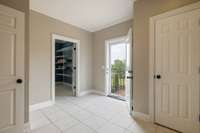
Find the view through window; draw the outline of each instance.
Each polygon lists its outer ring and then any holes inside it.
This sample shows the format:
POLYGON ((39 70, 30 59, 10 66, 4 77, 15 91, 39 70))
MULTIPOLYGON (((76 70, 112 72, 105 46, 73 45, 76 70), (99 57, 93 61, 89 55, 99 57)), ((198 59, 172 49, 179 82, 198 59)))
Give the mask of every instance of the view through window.
POLYGON ((122 42, 120 43, 116 43, 111 45, 110 50, 110 59, 111 75, 111 94, 117 96, 121 97, 125 97, 125 78, 126 62, 126 44, 122 42))

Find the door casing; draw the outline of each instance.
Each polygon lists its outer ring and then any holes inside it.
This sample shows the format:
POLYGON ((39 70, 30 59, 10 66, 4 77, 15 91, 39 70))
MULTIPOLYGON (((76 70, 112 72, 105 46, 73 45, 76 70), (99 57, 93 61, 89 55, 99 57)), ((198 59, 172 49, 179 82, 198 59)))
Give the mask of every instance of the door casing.
POLYGON ((154 77, 155 73, 155 25, 156 21, 161 19, 177 15, 194 10, 199 9, 200 9, 200 2, 196 2, 198 3, 191 4, 174 10, 158 15, 150 18, 149 25, 149 38, 150 42, 149 53, 149 112, 150 120, 151 122, 155 122, 155 81, 154 77))
POLYGON ((81 68, 80 63, 80 40, 75 39, 66 37, 62 35, 56 34, 52 34, 52 54, 51 52, 52 59, 51 68, 52 66, 51 81, 51 90, 52 88, 51 95, 51 99, 54 104, 55 102, 55 40, 58 39, 58 40, 62 40, 75 43, 76 47, 76 96, 79 96, 80 90, 80 66, 81 68))
MULTIPOLYGON (((123 36, 115 38, 108 40, 105 41, 105 67, 104 65, 105 73, 105 85, 104 83, 105 87, 104 86, 105 90, 105 95, 108 96, 111 88, 110 87, 111 80, 109 75, 110 71, 109 68, 110 70, 109 64, 110 66, 110 45, 111 45, 116 42, 124 42, 126 43, 127 38, 127 34, 126 36, 123 36)), ((130 93, 131 91, 130 98, 131 100, 129 104, 133 104, 133 96, 132 91, 133 93, 133 88, 131 88, 130 93)), ((130 113, 131 115, 132 113, 132 108, 130 113)), ((131 31, 132 33, 132 28, 131 31)), ((125 98, 126 100, 126 95, 125 98)), ((124 44, 126 45, 128 44, 124 44)))
POLYGON ((106 50, 105 55, 105 89, 106 87, 105 92, 106 96, 108 96, 110 91, 111 91, 111 86, 110 82, 111 84, 111 80, 110 76, 111 78, 110 73, 111 73, 110 64, 110 49, 111 45, 115 45, 116 42, 125 42, 126 38, 126 36, 122 36, 122 37, 115 38, 108 40, 105 41, 105 52, 106 50))

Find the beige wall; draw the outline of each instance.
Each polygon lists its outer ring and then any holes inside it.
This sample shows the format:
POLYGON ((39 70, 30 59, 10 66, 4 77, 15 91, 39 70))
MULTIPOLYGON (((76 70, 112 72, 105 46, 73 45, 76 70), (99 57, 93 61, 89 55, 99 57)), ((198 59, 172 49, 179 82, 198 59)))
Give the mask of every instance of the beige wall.
POLYGON ((80 75, 80 91, 83 91, 88 89, 92 89, 92 71, 91 71, 93 66, 92 63, 92 50, 93 40, 92 41, 93 36, 92 33, 86 31, 67 24, 49 17, 38 13, 31 10, 30 15, 30 105, 35 104, 49 100, 50 100, 51 92, 51 45, 52 33, 55 33, 63 35, 67 37, 68 37, 80 40, 80 68, 81 66, 80 75))
POLYGON ((88 32, 67 24, 33 11, 31 11, 30 14, 30 104, 34 104, 50 100, 51 92, 50 87, 51 89, 51 34, 56 33, 61 34, 65 36, 70 37, 81 40, 81 60, 80 58, 81 64, 81 78, 80 82, 81 90, 82 91, 89 89, 96 89, 100 91, 104 91, 104 71, 101 67, 105 61, 105 54, 104 52, 105 40, 126 35, 129 29, 132 25, 132 20, 122 23, 100 31, 93 33, 88 32))
POLYGON ((25 13, 25 46, 26 52, 25 50, 26 58, 25 56, 26 60, 26 64, 25 69, 26 69, 25 74, 26 74, 25 78, 26 76, 25 91, 25 122, 28 122, 29 105, 28 86, 28 79, 29 65, 28 61, 29 62, 28 58, 29 52, 28 53, 29 45, 29 0, 1 0, 0 3, 1 4, 5 5, 12 8, 16 9, 25 13))
POLYGON ((105 88, 105 70, 101 67, 105 65, 105 41, 110 39, 119 37, 124 36, 128 33, 129 28, 133 27, 132 26, 132 20, 130 20, 116 25, 94 33, 94 38, 93 53, 94 51, 93 58, 94 65, 93 68, 93 77, 94 79, 93 88, 99 91, 100 91, 104 92, 105 88))
POLYGON ((1 4, 8 6, 15 9, 19 10, 23 12, 26 12, 27 13, 29 9, 29 0, 1 0, 0 3, 1 4))
POLYGON ((133 24, 134 34, 134 84, 133 94, 134 108, 135 111, 144 113, 148 113, 148 83, 148 65, 149 41, 149 18, 151 17, 176 8, 199 1, 200 0, 138 0, 134 5, 134 20, 133 24))

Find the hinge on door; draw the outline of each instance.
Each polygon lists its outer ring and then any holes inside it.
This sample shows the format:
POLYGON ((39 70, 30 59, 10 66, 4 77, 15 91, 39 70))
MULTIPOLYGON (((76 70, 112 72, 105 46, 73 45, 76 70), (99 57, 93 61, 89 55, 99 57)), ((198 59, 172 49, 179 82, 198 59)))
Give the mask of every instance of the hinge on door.
POLYGON ((199 67, 199 75, 200 73, 200 65, 199 67))
POLYGON ((133 105, 131 108, 133 112, 133 105))
POLYGON ((198 23, 199 25, 200 27, 200 18, 198 23))
POLYGON ((199 123, 200 121, 200 114, 199 116, 199 123))

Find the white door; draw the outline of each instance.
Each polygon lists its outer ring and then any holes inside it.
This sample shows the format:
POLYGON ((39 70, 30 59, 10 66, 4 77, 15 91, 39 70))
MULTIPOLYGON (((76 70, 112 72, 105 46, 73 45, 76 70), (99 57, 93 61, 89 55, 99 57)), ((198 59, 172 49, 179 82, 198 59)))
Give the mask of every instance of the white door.
POLYGON ((0 133, 23 133, 24 126, 24 69, 24 14, 16 10, 0 5, 0 133))
POLYGON ((132 36, 132 29, 130 29, 127 35, 126 42, 126 86, 125 84, 126 88, 126 100, 128 104, 128 106, 130 113, 132 112, 132 108, 133 104, 132 106, 133 101, 131 100, 133 100, 132 97, 133 93, 132 95, 133 91, 132 90, 133 84, 132 86, 133 82, 133 69, 132 65, 133 59, 132 55, 133 57, 132 50, 133 52, 132 36))
POLYGON ((195 10, 156 21, 155 28, 155 49, 156 51, 155 56, 156 62, 155 71, 156 73, 155 78, 155 110, 156 108, 155 117, 156 123, 157 123, 184 133, 199 133, 199 104, 200 74, 200 34, 200 8, 195 10))

